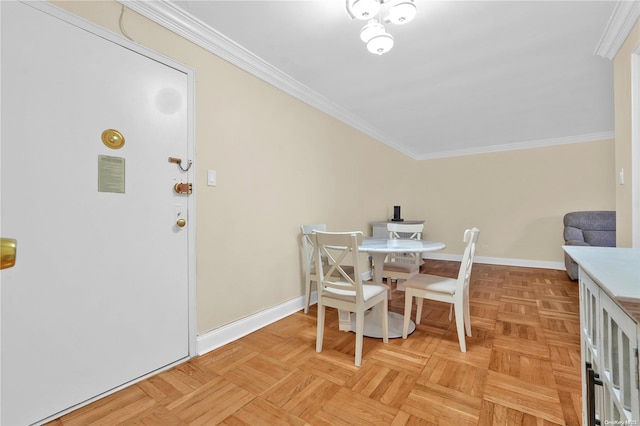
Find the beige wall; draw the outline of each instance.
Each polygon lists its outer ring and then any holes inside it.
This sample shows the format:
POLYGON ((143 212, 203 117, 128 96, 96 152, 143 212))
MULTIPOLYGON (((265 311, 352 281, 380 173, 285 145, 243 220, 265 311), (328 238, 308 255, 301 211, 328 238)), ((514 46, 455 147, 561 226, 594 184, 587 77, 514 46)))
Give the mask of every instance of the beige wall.
MULTIPOLYGON (((196 206, 197 330, 202 334, 303 294, 299 257, 299 226, 304 223, 327 223, 331 230, 360 230, 370 233, 369 223, 392 217, 392 205, 401 205, 404 219, 427 219, 427 236, 447 242, 449 253, 461 253, 462 228, 475 225, 482 229, 480 255, 561 262, 561 217, 568 210, 614 208, 614 196, 610 181, 613 168, 613 147, 610 141, 428 161, 414 161, 293 98, 129 10, 124 17, 125 30, 137 42, 195 69, 196 81, 196 206), (206 169, 217 170, 218 186, 206 187, 206 169)), ((109 2, 65 2, 57 4, 118 34, 119 3, 109 2)))
POLYGON ((632 241, 632 152, 632 103, 631 59, 633 51, 640 42, 640 23, 636 23, 625 42, 618 52, 614 60, 614 87, 615 109, 615 170, 625 169, 625 185, 616 185, 617 237, 617 245, 621 247, 632 247, 632 241))
POLYGON ((615 209, 613 161, 613 140, 540 148, 425 161, 420 164, 417 181, 421 182, 417 206, 427 220, 426 231, 428 237, 446 242, 448 246, 445 252, 461 253, 463 249, 462 237, 464 228, 477 226, 481 231, 476 255, 480 256, 562 263, 563 259, 562 243, 563 217, 566 212, 584 210, 611 210, 615 209))

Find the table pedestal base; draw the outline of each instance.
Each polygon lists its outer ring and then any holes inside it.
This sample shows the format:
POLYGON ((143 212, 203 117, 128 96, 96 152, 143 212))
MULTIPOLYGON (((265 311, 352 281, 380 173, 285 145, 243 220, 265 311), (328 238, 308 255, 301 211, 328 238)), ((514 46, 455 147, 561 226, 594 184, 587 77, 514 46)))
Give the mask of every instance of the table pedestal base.
MULTIPOLYGON (((375 313, 376 309, 374 308, 365 312, 364 325, 364 336, 376 338, 382 338, 382 327, 380 315, 375 313)), ((388 338, 401 338, 404 319, 404 315, 393 312, 388 312, 388 338)), ((355 332, 356 322, 355 317, 355 313, 351 313, 351 331, 355 332)), ((408 335, 414 332, 416 327, 414 322, 410 320, 409 324, 408 335)))

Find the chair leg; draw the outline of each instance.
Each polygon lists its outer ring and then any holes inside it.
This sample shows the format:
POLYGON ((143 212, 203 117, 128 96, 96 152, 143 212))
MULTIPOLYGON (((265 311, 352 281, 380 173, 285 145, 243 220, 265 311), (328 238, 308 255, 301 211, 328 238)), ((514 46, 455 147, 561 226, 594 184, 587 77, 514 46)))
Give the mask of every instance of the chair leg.
POLYGON ((470 337, 472 336, 471 331, 470 314, 469 301, 467 297, 464 302, 464 319, 466 331, 466 335, 470 337))
POLYGON ((389 301, 385 300, 382 302, 382 326, 383 342, 387 344, 389 340, 388 335, 388 302, 389 301))
POLYGON ((464 319, 464 312, 463 314, 464 309, 462 301, 454 304, 455 313, 456 321, 456 326, 460 347, 462 353, 466 352, 465 330, 464 319))
POLYGON ((317 329, 316 348, 316 352, 322 352, 323 340, 324 329, 325 317, 325 306, 321 304, 319 299, 317 309, 317 329))
POLYGON ((307 314, 309 310, 310 301, 311 285, 311 280, 307 278, 305 280, 305 294, 304 309, 304 313, 307 314))
POLYGON ((405 291, 405 306, 404 311, 403 328, 402 339, 406 339, 408 335, 408 331, 411 313, 412 303, 413 296, 410 290, 405 291))
POLYGON ((423 306, 423 298, 419 296, 416 296, 416 303, 417 307, 416 312, 416 322, 415 320, 416 325, 419 325, 421 321, 422 310, 423 306))
POLYGON ((363 339, 364 321, 364 312, 356 312, 356 335, 355 362, 355 366, 360 367, 362 360, 363 339))

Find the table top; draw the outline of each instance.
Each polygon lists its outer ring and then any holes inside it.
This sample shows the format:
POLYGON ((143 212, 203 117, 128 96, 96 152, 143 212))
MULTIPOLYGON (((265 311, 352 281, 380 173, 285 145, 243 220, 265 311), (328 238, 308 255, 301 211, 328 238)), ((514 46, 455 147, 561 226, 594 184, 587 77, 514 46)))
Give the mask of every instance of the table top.
POLYGON ((359 251, 368 252, 375 252, 392 253, 396 252, 405 253, 416 252, 414 253, 442 250, 447 246, 444 243, 436 241, 424 240, 400 239, 387 239, 365 238, 364 237, 362 245, 358 247, 359 251))

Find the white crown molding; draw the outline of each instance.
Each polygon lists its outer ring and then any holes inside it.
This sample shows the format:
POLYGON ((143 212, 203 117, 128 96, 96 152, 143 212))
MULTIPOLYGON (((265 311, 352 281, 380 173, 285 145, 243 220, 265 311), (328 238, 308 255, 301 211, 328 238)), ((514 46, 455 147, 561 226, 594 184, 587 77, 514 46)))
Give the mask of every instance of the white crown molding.
POLYGON ((424 160, 481 154, 490 153, 538 148, 560 145, 595 141, 613 139, 615 136, 614 132, 603 132, 599 133, 572 136, 560 138, 555 138, 497 145, 483 147, 437 152, 416 159, 420 160, 424 160))
POLYGON ((616 5, 608 23, 595 50, 594 54, 613 61, 613 59, 628 36, 640 15, 640 1, 635 0, 631 1, 627 0, 623 1, 619 0, 616 5))
POLYGON ((314 91, 278 69, 198 19, 190 15, 166 0, 151 1, 117 0, 122 4, 228 62, 266 82, 288 94, 398 151, 415 159, 415 155, 393 141, 379 130, 352 113, 314 91))
MULTIPOLYGON (((496 145, 487 147, 438 152, 421 157, 415 153, 398 144, 379 130, 352 113, 307 87, 201 21, 187 13, 167 0, 148 1, 126 0, 117 0, 123 5, 177 34, 230 63, 279 89, 399 152, 415 160, 425 160, 532 148, 613 138, 613 132, 517 143, 496 145)), ((628 7, 617 6, 616 10, 623 9, 630 13, 628 7)), ((628 2, 622 2, 640 4, 638 1, 628 2)))

